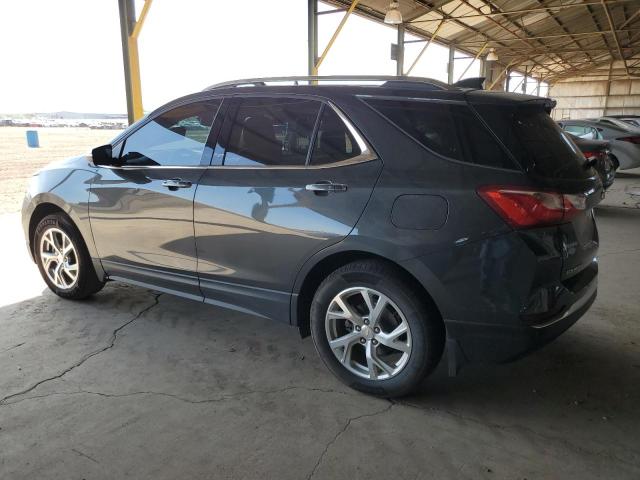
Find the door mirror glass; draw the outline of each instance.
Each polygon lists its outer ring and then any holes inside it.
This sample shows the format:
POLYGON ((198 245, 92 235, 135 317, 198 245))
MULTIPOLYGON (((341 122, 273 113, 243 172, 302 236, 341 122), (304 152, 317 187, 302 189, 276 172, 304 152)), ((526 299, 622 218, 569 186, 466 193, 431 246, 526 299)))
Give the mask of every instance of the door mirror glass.
POLYGON ((94 165, 110 165, 114 164, 114 161, 112 153, 112 145, 108 144, 97 147, 92 150, 92 157, 94 165))

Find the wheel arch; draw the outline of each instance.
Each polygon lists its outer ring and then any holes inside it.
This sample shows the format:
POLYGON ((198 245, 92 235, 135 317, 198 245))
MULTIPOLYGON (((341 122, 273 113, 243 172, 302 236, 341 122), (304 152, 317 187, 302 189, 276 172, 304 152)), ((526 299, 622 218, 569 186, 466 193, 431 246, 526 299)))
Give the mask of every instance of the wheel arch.
POLYGON ((59 214, 64 215, 67 219, 78 231, 82 240, 90 255, 95 271, 99 278, 104 278, 105 274, 95 248, 88 218, 83 222, 74 209, 67 205, 59 198, 48 194, 47 196, 40 199, 41 201, 36 203, 28 218, 28 222, 25 226, 27 230, 28 248, 34 262, 36 255, 34 241, 35 233, 37 226, 42 219, 51 214, 59 214))
POLYGON ((442 314, 432 295, 418 279, 415 275, 397 262, 373 252, 361 250, 345 250, 332 253, 323 257, 306 269, 303 275, 299 275, 295 286, 292 298, 290 312, 292 325, 298 326, 302 338, 310 335, 310 312, 311 302, 316 291, 322 281, 333 271, 345 265, 354 261, 370 259, 381 261, 390 265, 409 283, 421 294, 427 304, 437 315, 440 321, 444 324, 442 314))
POLYGON ((47 216, 56 213, 60 213, 66 216, 71 222, 75 223, 61 207, 55 204, 47 202, 44 202, 37 205, 31 214, 29 221, 28 230, 29 249, 32 257, 35 262, 35 231, 40 221, 47 216))

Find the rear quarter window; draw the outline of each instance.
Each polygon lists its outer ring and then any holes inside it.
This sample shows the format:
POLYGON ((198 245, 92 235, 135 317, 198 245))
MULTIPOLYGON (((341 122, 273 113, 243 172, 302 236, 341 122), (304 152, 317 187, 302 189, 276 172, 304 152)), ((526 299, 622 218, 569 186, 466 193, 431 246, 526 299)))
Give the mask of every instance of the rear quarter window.
POLYGON ((475 114, 467 105, 406 99, 389 99, 367 98, 365 102, 380 114, 426 148, 440 155, 459 161, 485 166, 517 170, 517 166, 475 114))

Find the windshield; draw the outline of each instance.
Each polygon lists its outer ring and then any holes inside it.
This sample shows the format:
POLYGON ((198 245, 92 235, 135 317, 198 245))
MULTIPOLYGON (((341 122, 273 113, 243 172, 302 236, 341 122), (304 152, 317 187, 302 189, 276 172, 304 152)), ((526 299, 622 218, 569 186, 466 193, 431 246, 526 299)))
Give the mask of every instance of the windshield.
POLYGON ((542 105, 488 105, 474 105, 482 117, 505 145, 520 162, 525 169, 540 176, 550 178, 565 178, 582 179, 591 177, 590 170, 584 168, 584 157, 569 135, 561 129, 551 118, 542 105))

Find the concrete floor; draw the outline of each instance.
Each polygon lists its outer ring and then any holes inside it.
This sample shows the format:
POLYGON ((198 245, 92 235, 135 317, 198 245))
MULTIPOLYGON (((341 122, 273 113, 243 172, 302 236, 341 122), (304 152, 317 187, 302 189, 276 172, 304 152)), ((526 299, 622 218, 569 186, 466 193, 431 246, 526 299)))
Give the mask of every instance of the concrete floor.
POLYGON ((88 302, 63 301, 47 291, 24 251, 17 215, 2 216, 2 251, 10 253, 3 263, 0 300, 0 479, 202 478, 350 478, 437 479, 640 478, 640 285, 640 209, 634 208, 627 189, 640 184, 640 174, 622 174, 597 215, 601 234, 601 268, 599 298, 587 315, 554 343, 518 363, 500 366, 466 366, 457 378, 447 378, 443 364, 417 395, 394 402, 372 398, 344 388, 321 364, 309 339, 300 340, 297 331, 287 326, 128 286, 111 284, 88 302))

